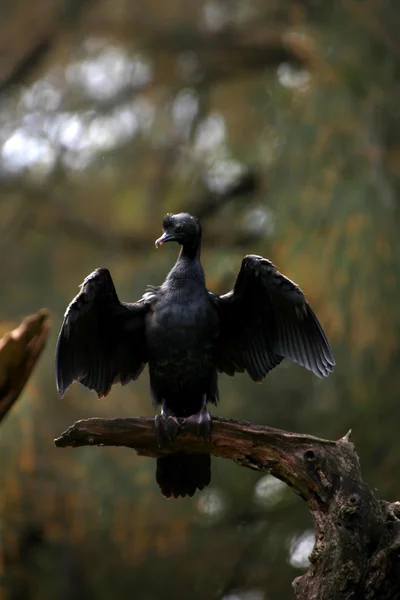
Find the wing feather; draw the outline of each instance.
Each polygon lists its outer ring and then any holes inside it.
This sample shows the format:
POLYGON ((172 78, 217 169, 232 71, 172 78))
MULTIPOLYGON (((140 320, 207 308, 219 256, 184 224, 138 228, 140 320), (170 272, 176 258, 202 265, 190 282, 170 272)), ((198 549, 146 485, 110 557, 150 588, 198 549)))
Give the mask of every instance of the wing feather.
POLYGON ((326 336, 316 316, 307 302, 301 289, 293 282, 280 273, 273 263, 259 256, 249 255, 244 258, 233 290, 221 297, 210 293, 210 298, 219 313, 220 329, 215 351, 215 361, 219 371, 232 375, 236 372, 247 371, 251 378, 259 381, 286 357, 306 368, 319 377, 326 377, 333 369, 335 362, 326 336))
POLYGON ((58 391, 61 397, 74 381, 78 381, 86 387, 97 392, 100 397, 108 394, 113 384, 118 381, 125 384, 139 376, 146 362, 145 315, 149 308, 149 302, 144 299, 134 304, 120 303, 110 274, 107 269, 97 269, 82 282, 80 291, 67 308, 57 343, 56 358, 56 377, 58 391))

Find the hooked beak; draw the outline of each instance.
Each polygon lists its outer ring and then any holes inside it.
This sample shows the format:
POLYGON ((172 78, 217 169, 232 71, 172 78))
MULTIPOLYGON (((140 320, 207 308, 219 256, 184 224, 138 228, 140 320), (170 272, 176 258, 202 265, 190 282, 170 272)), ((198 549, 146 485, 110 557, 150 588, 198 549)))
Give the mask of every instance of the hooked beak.
POLYGON ((176 239, 174 235, 172 234, 164 233, 162 236, 155 241, 155 246, 157 249, 166 242, 173 241, 176 239))

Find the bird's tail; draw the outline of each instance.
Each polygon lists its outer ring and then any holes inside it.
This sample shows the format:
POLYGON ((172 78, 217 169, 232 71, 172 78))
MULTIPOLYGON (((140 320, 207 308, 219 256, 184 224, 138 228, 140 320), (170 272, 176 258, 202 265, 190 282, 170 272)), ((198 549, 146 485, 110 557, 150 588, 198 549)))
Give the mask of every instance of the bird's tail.
POLYGON ((184 452, 177 452, 157 459, 156 479, 163 495, 167 498, 175 498, 189 496, 193 496, 197 489, 201 490, 210 484, 211 476, 211 456, 208 454, 188 454, 184 452))

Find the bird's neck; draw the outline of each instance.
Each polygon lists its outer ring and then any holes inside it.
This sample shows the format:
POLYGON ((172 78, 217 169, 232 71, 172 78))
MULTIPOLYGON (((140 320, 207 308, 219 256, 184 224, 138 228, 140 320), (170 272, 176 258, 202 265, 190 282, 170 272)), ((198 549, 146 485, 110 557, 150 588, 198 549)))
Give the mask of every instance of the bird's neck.
POLYGON ((191 284, 196 281, 196 285, 205 285, 205 281, 204 272, 200 260, 200 243, 196 244, 190 245, 185 244, 181 249, 175 265, 169 274, 168 279, 172 283, 176 283, 180 286, 184 283, 191 284))
POLYGON ((192 261, 196 262, 200 262, 201 240, 188 244, 184 244, 181 249, 178 258, 178 260, 192 261))

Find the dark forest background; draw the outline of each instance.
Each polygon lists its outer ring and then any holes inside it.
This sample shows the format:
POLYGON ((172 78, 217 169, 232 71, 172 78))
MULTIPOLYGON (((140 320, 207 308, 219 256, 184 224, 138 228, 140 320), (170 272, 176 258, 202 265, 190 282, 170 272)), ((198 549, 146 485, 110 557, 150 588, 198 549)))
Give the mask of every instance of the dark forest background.
POLYGON ((61 402, 56 395, 53 351, 64 311, 84 277, 99 265, 110 269, 121 300, 140 298, 147 284, 160 284, 175 260, 177 246, 154 251, 164 213, 188 210, 202 218, 204 234, 203 262, 209 288, 219 293, 230 290, 245 253, 264 254, 302 287, 331 340, 338 365, 329 380, 321 381, 287 360, 258 387, 243 375, 220 378, 221 402, 216 414, 337 440, 351 428, 366 479, 382 499, 399 500, 400 278, 400 127, 400 8, 397 0, 345 0, 341 2, 262 0, 1 0, 0 7, 0 179, 1 331, 9 329, 23 316, 45 306, 52 312, 52 336, 33 378, 0 428, 0 600, 161 599, 288 600, 293 597, 290 581, 304 570, 313 544, 312 520, 301 500, 277 480, 214 458, 212 486, 192 499, 165 501, 154 482, 155 462, 124 448, 55 449, 53 440, 76 419, 93 416, 153 415, 146 372, 134 386, 114 387, 110 396, 102 400, 75 384, 61 402))

